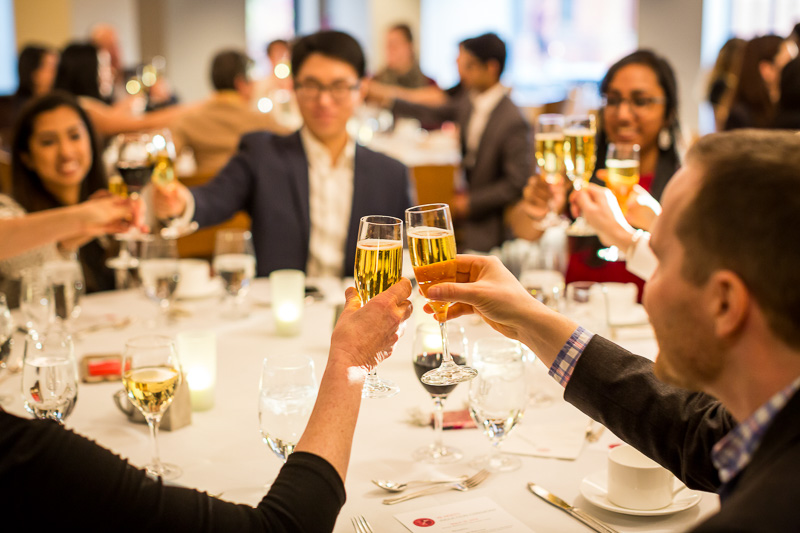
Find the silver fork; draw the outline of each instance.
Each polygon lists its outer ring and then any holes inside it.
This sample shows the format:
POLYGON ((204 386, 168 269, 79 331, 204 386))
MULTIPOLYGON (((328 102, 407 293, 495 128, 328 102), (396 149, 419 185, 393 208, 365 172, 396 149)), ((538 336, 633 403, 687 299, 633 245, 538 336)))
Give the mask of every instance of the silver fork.
POLYGON ((351 518, 354 529, 356 533, 374 533, 373 529, 369 523, 363 515, 358 515, 351 518))
POLYGON ((484 481, 489 477, 490 471, 483 469, 472 476, 459 483, 444 484, 423 489, 415 492, 392 498, 384 499, 382 503, 387 505, 391 505, 412 499, 418 497, 452 490, 467 491, 475 487, 484 481))

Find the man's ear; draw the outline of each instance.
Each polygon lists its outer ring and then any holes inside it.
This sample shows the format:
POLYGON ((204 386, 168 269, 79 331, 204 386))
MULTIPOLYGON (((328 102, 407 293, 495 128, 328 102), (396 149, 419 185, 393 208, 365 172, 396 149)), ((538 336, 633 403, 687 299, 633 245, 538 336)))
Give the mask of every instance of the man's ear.
POLYGON ((704 297, 713 324, 716 337, 722 339, 736 335, 742 328, 747 320, 752 296, 741 278, 735 273, 729 270, 721 270, 713 273, 707 282, 704 297))

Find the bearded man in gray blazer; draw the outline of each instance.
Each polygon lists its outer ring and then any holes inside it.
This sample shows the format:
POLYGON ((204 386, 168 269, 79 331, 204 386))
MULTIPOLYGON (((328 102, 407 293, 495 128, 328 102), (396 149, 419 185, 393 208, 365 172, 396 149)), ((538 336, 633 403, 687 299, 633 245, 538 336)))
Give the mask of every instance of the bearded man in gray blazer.
POLYGON ((458 95, 442 106, 433 108, 396 99, 392 110, 398 115, 412 116, 424 122, 452 121, 460 126, 463 165, 468 189, 457 193, 451 205, 454 216, 464 230, 459 246, 467 250, 487 251, 503 242, 508 236, 503 220, 503 214, 506 207, 521 198, 523 189, 531 172, 531 150, 529 126, 516 106, 509 98, 499 80, 504 68, 506 57, 506 46, 496 34, 490 33, 461 41, 457 62, 462 88, 458 95))

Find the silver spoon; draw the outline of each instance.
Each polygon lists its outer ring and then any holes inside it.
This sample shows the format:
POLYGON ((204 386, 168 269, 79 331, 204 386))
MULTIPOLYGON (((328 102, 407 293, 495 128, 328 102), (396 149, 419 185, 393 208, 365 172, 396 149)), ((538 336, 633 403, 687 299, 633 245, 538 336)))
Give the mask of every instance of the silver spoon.
POLYGON ((391 492, 401 492, 410 486, 415 485, 433 485, 445 483, 453 483, 465 480, 468 476, 464 475, 454 479, 434 480, 414 480, 403 483, 387 480, 372 480, 373 483, 382 489, 391 492))

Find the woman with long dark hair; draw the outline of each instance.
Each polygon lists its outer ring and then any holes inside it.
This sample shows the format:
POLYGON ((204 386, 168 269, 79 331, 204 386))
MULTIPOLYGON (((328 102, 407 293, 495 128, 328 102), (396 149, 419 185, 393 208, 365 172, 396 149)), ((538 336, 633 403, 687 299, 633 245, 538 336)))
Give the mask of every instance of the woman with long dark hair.
POLYGON ((775 58, 781 47, 783 39, 774 35, 768 35, 755 38, 747 42, 744 48, 738 81, 725 126, 725 130, 740 128, 771 128, 775 115, 775 107, 779 94, 778 82, 781 70, 775 65, 775 58))
POLYGON ((35 45, 27 45, 21 52, 18 59, 18 86, 15 97, 18 110, 32 97, 44 94, 52 88, 55 78, 58 61, 58 53, 50 47, 35 45))

